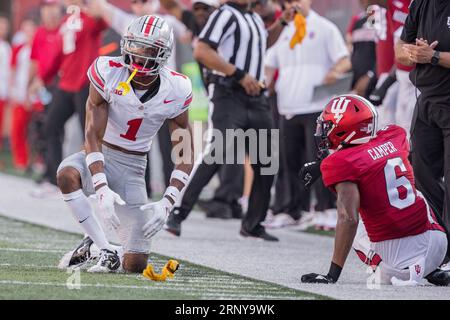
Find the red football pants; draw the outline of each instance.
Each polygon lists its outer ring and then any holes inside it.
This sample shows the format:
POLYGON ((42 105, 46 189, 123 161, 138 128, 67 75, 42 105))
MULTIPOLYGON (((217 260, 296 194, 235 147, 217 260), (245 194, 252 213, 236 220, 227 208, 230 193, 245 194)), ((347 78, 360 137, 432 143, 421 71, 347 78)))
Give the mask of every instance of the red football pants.
POLYGON ((14 166, 18 169, 26 169, 28 165, 29 158, 29 154, 27 138, 28 126, 31 114, 30 111, 26 110, 24 106, 19 104, 15 105, 12 111, 12 121, 10 141, 11 141, 11 149, 13 158, 13 162, 14 166))

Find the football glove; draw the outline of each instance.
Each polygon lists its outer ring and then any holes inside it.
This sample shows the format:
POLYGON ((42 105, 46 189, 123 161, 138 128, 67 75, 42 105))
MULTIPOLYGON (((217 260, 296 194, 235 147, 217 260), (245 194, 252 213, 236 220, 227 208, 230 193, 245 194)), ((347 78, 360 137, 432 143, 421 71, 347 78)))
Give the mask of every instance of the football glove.
POLYGON ((311 274, 306 274, 301 277, 301 281, 302 283, 317 284, 331 284, 335 283, 331 276, 327 275, 322 275, 314 273, 309 273, 311 274))
POLYGON ((313 161, 315 162, 306 163, 302 168, 299 175, 306 189, 309 189, 313 183, 314 184, 321 176, 321 172, 320 169, 321 161, 313 161))
POLYGON ((369 101, 375 106, 379 106, 382 104, 385 97, 389 88, 395 83, 397 79, 396 79, 395 75, 388 74, 384 79, 381 77, 376 87, 371 93, 369 96, 369 101))
POLYGON ((151 203, 141 206, 140 210, 144 211, 148 210, 152 211, 152 215, 147 223, 143 227, 144 236, 148 239, 152 238, 152 237, 162 229, 166 222, 170 211, 172 206, 173 206, 165 196, 163 199, 157 202, 151 203))
POLYGON ((119 195, 110 189, 108 185, 105 185, 96 191, 97 198, 101 212, 108 223, 116 230, 120 225, 120 221, 118 217, 115 212, 115 205, 116 203, 122 206, 126 204, 119 195))

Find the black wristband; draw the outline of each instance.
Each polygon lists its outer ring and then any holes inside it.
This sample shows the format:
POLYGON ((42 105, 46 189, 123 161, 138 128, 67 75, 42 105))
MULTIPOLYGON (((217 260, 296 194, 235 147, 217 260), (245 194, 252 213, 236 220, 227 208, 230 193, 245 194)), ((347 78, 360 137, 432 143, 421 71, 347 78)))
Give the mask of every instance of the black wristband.
POLYGON ((339 266, 333 262, 332 262, 330 266, 330 268, 328 273, 328 277, 332 279, 335 282, 337 282, 341 273, 342 269, 343 268, 339 266))
POLYGON ((237 82, 238 82, 243 78, 244 78, 246 74, 245 71, 242 70, 238 68, 236 68, 235 72, 230 76, 237 82))

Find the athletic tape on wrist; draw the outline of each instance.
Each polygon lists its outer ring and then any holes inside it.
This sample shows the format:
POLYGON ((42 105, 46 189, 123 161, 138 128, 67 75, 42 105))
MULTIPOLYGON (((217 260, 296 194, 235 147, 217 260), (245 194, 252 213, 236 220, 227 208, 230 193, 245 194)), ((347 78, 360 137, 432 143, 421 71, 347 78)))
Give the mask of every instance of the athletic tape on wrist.
POLYGON ((174 203, 170 205, 172 206, 176 203, 181 193, 179 189, 175 187, 171 186, 169 186, 166 190, 164 194, 164 197, 168 197, 173 200, 174 203))
POLYGON ((179 170, 174 170, 172 173, 170 180, 171 181, 174 179, 178 180, 184 184, 184 187, 187 186, 187 185, 189 181, 189 177, 190 177, 186 172, 179 170))
POLYGON ((92 152, 94 153, 87 154, 86 157, 86 161, 88 168, 94 163, 100 161, 104 164, 105 163, 105 159, 103 153, 99 152, 92 152))
POLYGON ((106 176, 104 173, 96 173, 92 178, 93 184, 95 189, 99 186, 103 184, 108 184, 106 176))

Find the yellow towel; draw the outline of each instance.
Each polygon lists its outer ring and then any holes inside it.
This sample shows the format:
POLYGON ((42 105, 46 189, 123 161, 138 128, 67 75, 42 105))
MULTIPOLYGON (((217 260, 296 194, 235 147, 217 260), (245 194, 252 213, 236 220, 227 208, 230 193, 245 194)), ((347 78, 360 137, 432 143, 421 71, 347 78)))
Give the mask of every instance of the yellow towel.
POLYGON ((155 273, 152 265, 150 263, 147 267, 143 272, 143 276, 153 281, 166 281, 167 278, 173 278, 175 273, 178 269, 179 267, 179 263, 175 260, 169 260, 162 270, 162 274, 157 274, 155 273))
POLYGON ((292 49, 294 48, 296 44, 301 44, 306 35, 306 30, 307 28, 306 23, 306 19, 302 14, 298 13, 297 12, 294 18, 294 24, 296 29, 295 33, 290 42, 290 48, 292 49))

